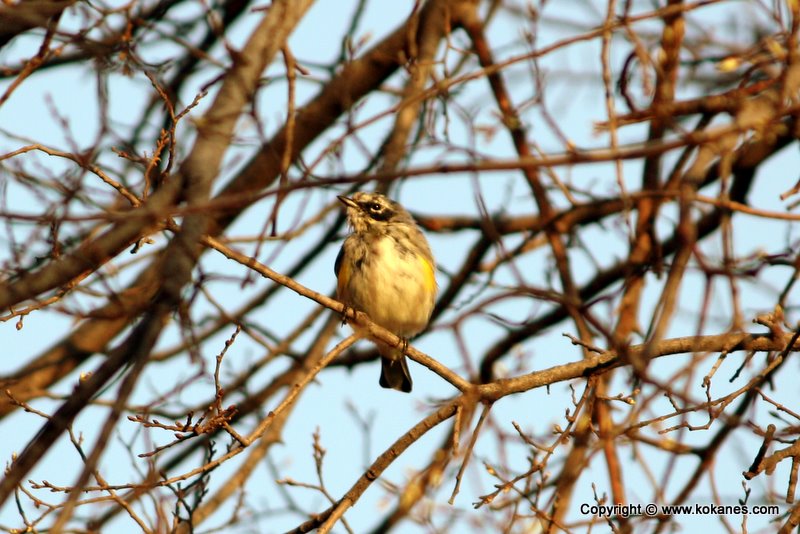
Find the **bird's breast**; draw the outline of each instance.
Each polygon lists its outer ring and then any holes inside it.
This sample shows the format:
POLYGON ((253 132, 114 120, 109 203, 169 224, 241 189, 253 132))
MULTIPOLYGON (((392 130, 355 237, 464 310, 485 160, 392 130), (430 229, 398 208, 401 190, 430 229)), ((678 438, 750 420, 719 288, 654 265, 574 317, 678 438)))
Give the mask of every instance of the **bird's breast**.
POLYGON ((402 337, 413 336, 426 326, 433 308, 436 289, 433 267, 424 257, 410 249, 403 247, 395 240, 386 235, 369 242, 362 254, 355 254, 351 259, 350 281, 347 285, 347 295, 351 305, 367 313, 375 322, 402 337))

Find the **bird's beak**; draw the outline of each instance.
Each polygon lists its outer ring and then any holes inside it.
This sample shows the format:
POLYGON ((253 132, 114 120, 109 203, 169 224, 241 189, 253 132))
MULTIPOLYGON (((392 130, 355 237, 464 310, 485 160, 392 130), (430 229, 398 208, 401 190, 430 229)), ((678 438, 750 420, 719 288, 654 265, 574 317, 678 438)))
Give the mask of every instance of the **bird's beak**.
POLYGON ((343 196, 337 196, 337 197, 346 207, 351 208, 358 208, 358 206, 356 202, 350 198, 342 195, 343 196))

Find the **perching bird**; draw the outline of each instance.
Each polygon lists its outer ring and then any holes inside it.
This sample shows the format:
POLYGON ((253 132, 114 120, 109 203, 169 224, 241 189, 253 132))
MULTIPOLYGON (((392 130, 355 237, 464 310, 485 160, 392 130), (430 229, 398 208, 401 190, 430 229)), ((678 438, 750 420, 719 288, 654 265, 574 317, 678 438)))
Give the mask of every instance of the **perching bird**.
MULTIPOLYGON (((346 305, 367 314, 374 322, 406 340, 422 331, 427 325, 433 310, 438 287, 435 278, 435 262, 427 240, 409 213, 399 204, 378 193, 358 192, 351 197, 339 196, 339 200, 346 206, 348 220, 353 230, 343 243, 335 262, 338 298, 346 305)), ((407 392, 412 390, 412 381, 402 349, 376 341, 382 360, 380 386, 407 392)))

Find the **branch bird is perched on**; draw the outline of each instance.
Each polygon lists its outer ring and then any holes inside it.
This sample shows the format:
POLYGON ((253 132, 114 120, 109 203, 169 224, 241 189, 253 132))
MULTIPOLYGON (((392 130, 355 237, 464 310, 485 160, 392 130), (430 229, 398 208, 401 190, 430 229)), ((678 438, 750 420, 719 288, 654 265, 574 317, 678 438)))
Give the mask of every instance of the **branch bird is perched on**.
MULTIPOLYGON (((405 340, 421 332, 427 325, 433 310, 437 290, 434 259, 427 240, 409 213, 399 204, 378 193, 358 192, 351 197, 339 196, 339 200, 347 207, 347 218, 353 230, 345 240, 336 259, 337 296, 345 304, 370 316, 371 320, 405 340)), ((381 386, 406 392, 411 392, 412 382, 403 350, 376 341, 382 359, 381 386)))

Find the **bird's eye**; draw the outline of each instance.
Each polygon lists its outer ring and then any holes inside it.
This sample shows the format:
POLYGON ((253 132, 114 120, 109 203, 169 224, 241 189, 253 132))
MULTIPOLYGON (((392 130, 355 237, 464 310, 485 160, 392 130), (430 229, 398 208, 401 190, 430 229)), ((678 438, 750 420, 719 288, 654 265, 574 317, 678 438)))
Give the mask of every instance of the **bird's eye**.
POLYGON ((370 203, 368 207, 371 212, 377 213, 381 211, 382 207, 379 203, 375 202, 371 203, 370 203))

